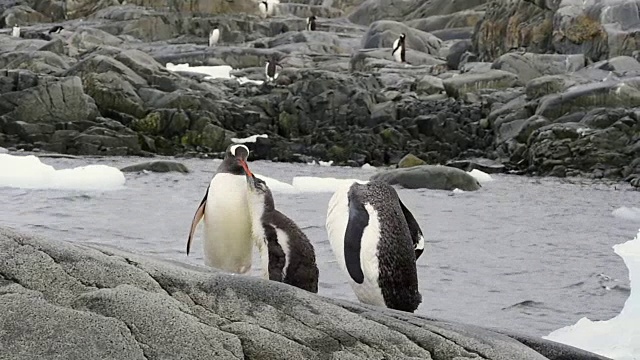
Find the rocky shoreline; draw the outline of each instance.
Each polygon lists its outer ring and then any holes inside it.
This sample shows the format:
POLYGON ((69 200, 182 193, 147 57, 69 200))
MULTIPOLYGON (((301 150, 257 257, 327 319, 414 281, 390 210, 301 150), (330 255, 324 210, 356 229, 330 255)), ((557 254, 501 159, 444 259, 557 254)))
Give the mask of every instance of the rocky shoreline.
POLYGON ((607 360, 607 358, 566 345, 530 336, 424 317, 403 312, 323 297, 285 284, 249 276, 236 276, 209 269, 164 261, 102 246, 55 241, 22 234, 0 226, 0 311, 2 315, 2 331, 0 338, 3 359, 35 359, 56 357, 67 359, 250 359, 333 359, 337 360, 386 359, 589 360, 607 360))
POLYGON ((217 156, 233 139, 267 133, 251 145, 254 158, 303 163, 313 159, 351 166, 396 164, 408 152, 433 165, 487 158, 502 165, 503 171, 535 175, 584 176, 627 181, 640 187, 640 64, 637 60, 638 21, 624 16, 624 3, 575 6, 563 1, 478 0, 457 4, 447 1, 347 0, 330 2, 282 0, 268 19, 259 18, 256 3, 250 0, 221 1, 145 1, 53 1, 0 1, 4 29, 0 30, 0 147, 78 155, 187 156, 217 156), (211 79, 193 72, 166 70, 166 63, 233 67, 232 75, 262 81, 265 59, 275 57, 285 67, 274 85, 240 83, 235 79, 211 79), (401 31, 407 34, 407 65, 393 62, 389 48, 401 31), (220 44, 208 47, 208 33, 216 26, 221 30, 220 44), (316 15, 319 31, 304 31, 306 16, 316 15), (61 33, 47 33, 54 23, 65 26, 61 33), (20 38, 10 36, 14 23, 21 27, 20 38))

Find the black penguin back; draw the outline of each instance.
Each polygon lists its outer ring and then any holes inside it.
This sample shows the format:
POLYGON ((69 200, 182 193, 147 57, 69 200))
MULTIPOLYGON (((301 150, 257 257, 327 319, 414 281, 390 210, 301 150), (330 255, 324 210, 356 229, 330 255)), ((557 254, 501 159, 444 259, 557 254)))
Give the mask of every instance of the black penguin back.
MULTIPOLYGON (((388 184, 380 181, 371 181, 366 184, 354 184, 349 193, 350 199, 364 204, 369 203, 375 211, 379 225, 379 241, 377 246, 378 256, 378 283, 386 306, 393 309, 410 312, 414 312, 422 301, 422 297, 419 292, 416 263, 416 257, 412 235, 403 212, 398 195, 394 188, 388 184)), ((372 219, 368 219, 370 225, 372 219)))
POLYGON ((273 78, 275 76, 276 70, 276 65, 277 65, 276 61, 272 59, 273 60, 269 60, 267 67, 267 74, 268 76, 273 78))
POLYGON ((275 281, 279 281, 314 293, 318 293, 318 283, 319 271, 316 262, 315 252, 313 246, 310 241, 304 233, 295 223, 295 222, 277 210, 272 210, 263 214, 262 221, 267 240, 267 245, 269 260, 269 279, 275 281), (282 231, 287 237, 287 244, 283 244, 284 239, 278 238, 278 229, 282 231), (285 251, 284 247, 288 248, 288 255, 285 251))

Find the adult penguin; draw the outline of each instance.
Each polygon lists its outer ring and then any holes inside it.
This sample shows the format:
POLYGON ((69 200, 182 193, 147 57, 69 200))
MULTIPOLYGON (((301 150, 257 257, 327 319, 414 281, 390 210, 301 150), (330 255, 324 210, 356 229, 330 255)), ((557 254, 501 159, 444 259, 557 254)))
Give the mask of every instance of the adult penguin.
POLYGON ((187 255, 189 254, 195 230, 200 220, 204 218, 204 257, 206 265, 229 272, 242 274, 250 270, 252 263, 252 257, 253 243, 251 235, 251 221, 247 198, 248 192, 245 176, 252 175, 246 162, 250 150, 245 145, 233 144, 227 148, 224 159, 217 169, 197 210, 192 221, 187 243, 187 255))
POLYGON ((363 303, 410 312, 415 311, 422 300, 418 287, 416 261, 424 251, 424 236, 415 218, 402 202, 393 187, 383 181, 371 181, 365 184, 355 183, 340 187, 334 194, 329 203, 326 224, 326 228, 333 252, 341 268, 347 273, 349 282, 357 297, 363 303))
POLYGON ((406 61, 406 43, 405 45, 406 35, 403 33, 401 33, 398 39, 395 40, 393 44, 392 56, 393 56, 396 62, 405 63, 406 61))

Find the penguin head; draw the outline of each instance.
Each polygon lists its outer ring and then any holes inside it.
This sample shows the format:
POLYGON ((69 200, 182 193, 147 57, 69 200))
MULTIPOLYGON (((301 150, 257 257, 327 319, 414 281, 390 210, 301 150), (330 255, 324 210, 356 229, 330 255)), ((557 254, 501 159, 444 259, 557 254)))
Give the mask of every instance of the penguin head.
POLYGON ((308 18, 308 22, 314 21, 316 20, 316 16, 314 15, 313 15, 308 18))
POLYGON ((224 159, 223 161, 227 163, 230 171, 233 173, 238 173, 253 176, 247 165, 247 160, 249 153, 249 149, 245 145, 239 144, 232 144, 227 148, 224 159))
POLYGON ((401 33, 399 37, 401 40, 405 40, 406 35, 405 33, 401 33))
POLYGON ((252 174, 246 176, 249 192, 250 202, 252 206, 256 206, 263 207, 267 210, 272 210, 275 208, 274 203, 273 196, 270 190, 265 181, 252 174))

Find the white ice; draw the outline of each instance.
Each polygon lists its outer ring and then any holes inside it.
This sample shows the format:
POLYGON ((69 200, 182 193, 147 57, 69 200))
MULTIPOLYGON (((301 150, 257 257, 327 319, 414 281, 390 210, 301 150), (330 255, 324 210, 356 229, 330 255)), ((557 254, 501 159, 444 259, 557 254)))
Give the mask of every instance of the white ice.
POLYGON ((479 170, 475 169, 474 169, 469 172, 468 173, 472 176, 480 183, 484 183, 488 182, 493 181, 493 178, 488 174, 479 170))
POLYGON ((622 257, 628 269, 631 286, 631 293, 620 313, 614 318, 604 321, 592 321, 587 318, 582 318, 574 325, 568 326, 554 331, 544 338, 576 347, 617 360, 640 360, 640 244, 640 230, 635 238, 622 244, 613 245, 614 252, 622 257))
POLYGON ((328 167, 332 166, 333 162, 333 160, 327 161, 318 161, 314 160, 311 162, 307 164, 312 165, 324 166, 328 167))
POLYGON ((259 135, 254 135, 244 138, 231 138, 231 141, 234 143, 244 144, 245 143, 255 143, 257 140, 257 138, 268 138, 268 134, 261 134, 259 135))
POLYGON ((203 74, 208 75, 204 80, 209 80, 219 78, 229 79, 233 79, 237 80, 240 84, 251 83, 261 85, 264 81, 256 80, 252 80, 245 77, 236 77, 231 75, 230 73, 233 69, 232 67, 227 65, 213 66, 195 66, 191 67, 188 63, 176 64, 171 63, 167 63, 165 67, 170 71, 186 71, 190 72, 203 74))
POLYGON ((42 163, 39 158, 33 155, 25 156, 16 156, 8 154, 0 154, 0 187, 8 187, 30 189, 54 189, 77 190, 109 190, 121 188, 125 182, 124 174, 119 169, 104 165, 90 165, 67 169, 61 169, 57 170, 53 167, 42 163))
POLYGON ((274 192, 304 192, 308 193, 319 192, 335 192, 341 185, 350 184, 354 182, 365 183, 369 181, 357 179, 341 179, 329 177, 314 177, 302 176, 294 177, 291 184, 274 179, 269 177, 254 173, 255 176, 265 181, 268 187, 274 192))
POLYGON ((612 211, 612 215, 615 217, 627 220, 636 221, 640 221, 640 208, 632 207, 628 207, 622 206, 612 211))
MULTIPOLYGON (((300 176, 294 177, 291 184, 261 175, 255 174, 258 177, 264 180, 273 192, 303 192, 307 193, 314 192, 335 192, 340 186, 357 182, 364 184, 368 182, 367 180, 355 179, 343 179, 328 177, 322 177, 300 176)), ((493 179, 487 174, 478 170, 474 170, 469 173, 481 182, 493 181, 493 179)))

